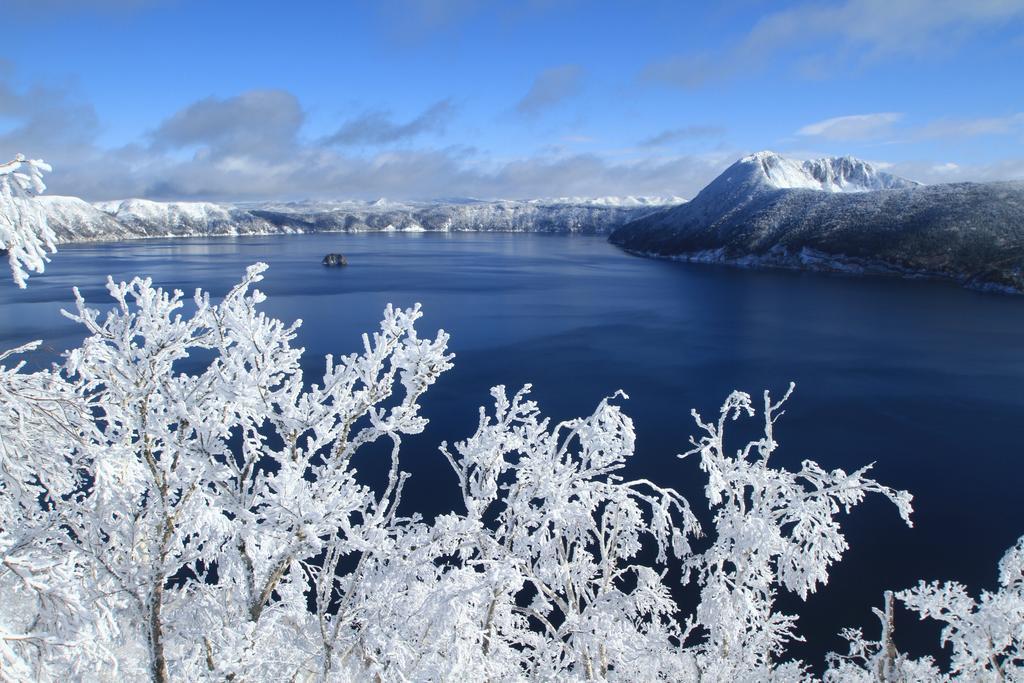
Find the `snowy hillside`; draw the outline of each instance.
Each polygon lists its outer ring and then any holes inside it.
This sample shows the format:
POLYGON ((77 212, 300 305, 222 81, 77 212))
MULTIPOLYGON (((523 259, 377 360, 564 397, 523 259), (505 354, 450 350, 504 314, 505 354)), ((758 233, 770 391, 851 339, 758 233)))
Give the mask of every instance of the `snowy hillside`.
POLYGON ((847 157, 800 162, 763 152, 740 159, 702 190, 690 203, 657 211, 613 231, 611 241, 634 253, 696 261, 817 270, 936 277, 958 281, 973 287, 1024 291, 1024 183, 966 183, 926 186, 879 171, 866 162, 847 157))
POLYGON ((140 198, 91 204, 75 197, 43 196, 43 201, 49 222, 60 242, 128 239, 165 236, 232 235, 333 231, 485 231, 609 233, 615 228, 652 212, 684 201, 677 197, 574 198, 522 201, 449 200, 444 202, 412 203, 395 202, 382 199, 371 202, 350 201, 254 203, 239 205, 198 202, 157 202, 140 198))
POLYGON ((239 234, 256 234, 276 231, 272 225, 253 216, 247 211, 228 205, 203 202, 158 202, 141 199, 130 199, 118 201, 98 203, 96 207, 108 214, 120 223, 133 231, 146 236, 177 235, 239 234))
POLYGON ((88 240, 105 239, 112 235, 121 238, 143 237, 144 233, 126 225, 100 208, 76 197, 48 195, 40 195, 34 199, 41 204, 47 216, 47 223, 54 231, 58 241, 63 243, 88 240))

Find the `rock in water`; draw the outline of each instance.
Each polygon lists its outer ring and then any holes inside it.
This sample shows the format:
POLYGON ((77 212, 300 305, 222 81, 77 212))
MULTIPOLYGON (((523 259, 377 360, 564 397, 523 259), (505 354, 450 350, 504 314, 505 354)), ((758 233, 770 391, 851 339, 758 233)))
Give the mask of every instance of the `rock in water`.
POLYGON ((331 267, 342 266, 347 266, 347 260, 344 255, 337 253, 330 253, 325 256, 322 261, 322 265, 331 267))

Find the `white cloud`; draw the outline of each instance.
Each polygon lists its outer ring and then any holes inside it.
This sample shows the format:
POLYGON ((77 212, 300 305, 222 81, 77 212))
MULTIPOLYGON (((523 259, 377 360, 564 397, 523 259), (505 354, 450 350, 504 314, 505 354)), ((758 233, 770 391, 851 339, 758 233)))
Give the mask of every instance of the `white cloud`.
MULTIPOLYGON (((1005 116, 955 119, 950 118, 940 119, 916 126, 904 125, 899 128, 903 141, 955 139, 984 136, 1015 135, 1024 134, 1024 112, 1005 116)), ((835 117, 803 126, 796 135, 834 141, 854 141, 875 140, 892 135, 896 132, 895 125, 903 120, 904 114, 896 111, 835 117)))
POLYGON ((886 0, 847 0, 839 3, 805 5, 771 14, 757 24, 746 39, 745 49, 763 54, 782 48, 792 41, 804 39, 809 36, 814 39, 837 39, 847 46, 861 49, 867 56, 906 55, 930 57, 988 28, 1024 17, 1024 1, 1020 0, 886 0))
POLYGON ((940 162, 926 160, 901 162, 895 163, 889 171, 898 175, 930 184, 953 182, 984 182, 1014 180, 1024 180, 1024 158, 1005 158, 989 163, 966 164, 948 161, 940 162))
POLYGON ((692 196, 728 164, 697 156, 614 161, 594 154, 540 155, 496 162, 458 148, 391 151, 365 155, 348 155, 312 146, 301 146, 286 158, 270 161, 236 155, 214 160, 203 158, 177 161, 164 157, 135 158, 112 153, 105 155, 106 174, 100 179, 92 168, 61 169, 57 158, 50 188, 54 193, 79 194, 91 199, 143 196, 160 199, 215 199, 232 200, 281 198, 370 198, 384 196, 401 199, 426 199, 445 196, 467 196, 483 198, 526 198, 560 196, 640 194, 692 196))
POLYGON ((92 104, 82 101, 68 86, 44 86, 36 85, 26 89, 16 89, 3 78, 14 71, 9 68, 0 70, 0 119, 5 123, 0 132, 0 151, 6 152, 5 159, 19 152, 38 156, 60 154, 78 157, 89 149, 100 128, 98 117, 92 104))
POLYGON ((935 121, 924 126, 918 131, 918 137, 925 138, 955 138, 1024 133, 1024 112, 1000 117, 988 117, 968 119, 944 119, 935 121))
POLYGON ((1024 0, 845 0, 841 2, 811 3, 770 13, 759 20, 741 40, 716 53, 675 55, 653 62, 642 71, 641 78, 684 88, 695 88, 711 81, 768 68, 778 56, 787 53, 798 56, 794 69, 798 75, 819 79, 886 58, 907 57, 925 60, 949 56, 968 40, 989 30, 1024 20, 1024 0))
POLYGON ((298 133, 306 117, 297 98, 289 92, 281 90, 253 90, 228 98, 205 98, 184 108, 165 121, 151 134, 154 146, 162 149, 199 147, 215 158, 243 155, 261 157, 276 157, 287 153, 295 146, 298 133))
POLYGON ((644 139, 638 144, 642 147, 656 147, 684 141, 713 139, 722 137, 725 132, 724 127, 711 125, 689 125, 665 130, 659 133, 644 139))
POLYGON ((647 65, 640 73, 641 81, 657 82, 684 89, 695 89, 709 82, 727 77, 741 68, 737 56, 715 58, 706 54, 699 55, 678 55, 655 61, 647 65))
MULTIPOLYGON (((350 148, 306 135, 306 111, 295 95, 283 90, 251 91, 228 97, 211 97, 186 105, 136 142, 111 149, 98 142, 102 124, 92 106, 67 88, 16 88, 0 72, 0 115, 7 126, 0 130, 0 157, 8 158, 18 151, 49 160, 56 169, 48 178, 49 191, 97 200, 138 196, 166 199, 366 198, 380 196, 415 199, 449 196, 526 198, 548 196, 649 194, 692 196, 745 151, 723 146, 703 154, 657 154, 655 148, 609 149, 583 154, 562 147, 509 159, 496 159, 485 152, 464 146, 380 148, 374 143, 350 148)), ((956 170, 934 160, 894 165, 891 171, 928 182, 1024 178, 1024 162, 1013 160, 956 170)), ((412 119, 396 122, 385 116, 363 122, 359 129, 364 140, 421 140, 413 135, 444 125, 447 110, 434 104, 412 119)), ((832 138, 868 135, 886 122, 886 113, 834 119, 804 127, 816 135, 799 138, 814 143, 832 138)), ((665 139, 714 133, 711 128, 696 127, 666 130, 665 139)), ((353 122, 340 122, 343 131, 353 122)))
POLYGON ((0 131, 0 157, 8 158, 19 152, 46 159, 55 166, 48 180, 49 192, 99 200, 137 196, 164 199, 366 198, 380 196, 416 199, 449 196, 525 198, 547 196, 631 194, 694 194, 732 160, 695 155, 622 159, 610 154, 580 154, 560 149, 501 161, 468 147, 379 149, 377 145, 441 129, 450 113, 446 100, 431 106, 409 121, 396 123, 389 116, 362 117, 341 123, 342 139, 305 137, 306 110, 294 95, 284 90, 255 90, 228 97, 212 97, 193 102, 158 124, 143 140, 116 148, 106 148, 97 141, 101 125, 92 107, 65 89, 15 89, 0 75, 0 115, 9 125, 0 131), (335 144, 362 140, 367 145, 353 147, 335 144))
POLYGON ((797 135, 822 138, 827 140, 846 141, 876 139, 892 133, 892 126, 903 118, 903 114, 898 112, 882 112, 878 113, 851 115, 830 118, 804 126, 797 131, 797 135))
POLYGON ((544 70, 536 78, 528 91, 516 105, 516 111, 525 115, 535 115, 554 106, 579 92, 582 86, 583 71, 578 65, 563 65, 544 70))
POLYGON ((396 123, 388 113, 380 111, 367 112, 344 123, 336 132, 325 139, 326 143, 341 145, 362 145, 385 144, 413 138, 425 133, 443 133, 452 117, 455 108, 450 99, 446 99, 436 102, 412 119, 404 123, 396 123))

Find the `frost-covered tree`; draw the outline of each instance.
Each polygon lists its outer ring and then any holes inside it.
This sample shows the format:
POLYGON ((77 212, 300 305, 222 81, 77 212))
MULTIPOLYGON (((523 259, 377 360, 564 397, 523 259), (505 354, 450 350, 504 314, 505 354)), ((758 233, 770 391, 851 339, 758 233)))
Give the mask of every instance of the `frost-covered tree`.
MULTIPOLYGON (((774 425, 793 389, 793 384, 780 401, 774 403, 766 390, 763 399, 763 435, 730 454, 725 444, 726 424, 743 416, 754 417, 755 407, 749 394, 734 391, 723 404, 715 421, 705 422, 695 410, 692 415, 705 435, 692 441, 693 449, 682 456, 699 455, 701 468, 709 476, 705 492, 714 512, 715 539, 709 548, 688 563, 700 586, 700 601, 694 620, 706 637, 692 649, 696 667, 711 680, 765 680, 771 678, 776 660, 785 652, 785 644, 796 637, 796 616, 777 613, 773 602, 779 588, 805 597, 827 581, 829 568, 848 547, 835 516, 861 502, 868 493, 879 493, 894 501, 903 520, 910 525, 911 497, 907 492, 893 490, 865 477, 870 465, 850 473, 837 469, 830 472, 811 460, 804 460, 796 473, 771 466, 769 460, 778 445, 774 438, 774 425)), ((789 665, 779 673, 786 677, 799 675, 799 667, 789 665)))
POLYGON ((943 622, 942 643, 952 648, 951 674, 968 679, 1024 680, 1024 536, 1006 552, 999 564, 999 589, 995 592, 983 591, 977 601, 970 596, 966 587, 956 582, 921 582, 917 587, 899 592, 897 596, 906 606, 921 616, 943 622))
POLYGON ((885 613, 875 609, 883 624, 880 641, 867 641, 860 630, 847 630, 843 634, 851 645, 847 655, 830 654, 826 679, 834 681, 926 681, 949 680, 985 681, 1024 681, 1024 536, 1005 553, 999 564, 999 587, 996 592, 982 591, 978 599, 972 598, 966 586, 956 582, 920 582, 918 586, 896 593, 894 597, 923 619, 928 618, 942 622, 941 644, 951 649, 950 669, 944 673, 931 657, 914 658, 897 650, 893 633, 893 593, 887 591, 885 613))
POLYGON ((198 291, 187 315, 182 292, 165 292, 143 279, 107 286, 118 307, 103 317, 80 298, 73 319, 83 324, 90 336, 53 371, 33 374, 4 369, 1 431, 4 520, 5 580, 14 592, 28 595, 15 615, 1 611, 21 629, 7 627, 10 659, 39 673, 67 667, 80 676, 88 666, 51 639, 26 637, 39 630, 40 619, 72 626, 82 611, 109 621, 93 619, 70 642, 90 641, 102 656, 89 663, 124 676, 158 680, 215 677, 288 677, 299 671, 321 671, 333 640, 312 638, 316 616, 335 620, 334 605, 354 588, 334 572, 331 562, 351 554, 370 555, 388 548, 387 538, 405 523, 395 515, 404 480, 396 459, 402 435, 423 430, 417 399, 450 364, 443 331, 431 340, 418 339, 413 325, 420 311, 387 309, 379 332, 364 339, 364 352, 329 361, 320 383, 306 387, 299 364, 301 350, 290 347, 296 328, 258 313, 260 264, 217 305, 198 291), (358 482, 352 460, 364 446, 382 439, 392 442, 392 461, 387 486, 379 493, 358 482), (45 576, 78 571, 63 587, 75 597, 67 606, 49 600, 45 576), (209 359, 201 373, 182 372, 177 365, 194 357, 209 359), (315 614, 308 609, 305 593, 312 580, 317 587, 315 614))
POLYGON ((0 355, 0 564, 0 674, 11 680, 31 680, 44 677, 47 673, 67 670, 85 672, 97 666, 109 669, 117 663, 109 648, 117 625, 103 606, 95 603, 88 560, 70 542, 65 522, 77 515, 65 516, 64 501, 76 504, 85 483, 82 464, 88 446, 98 434, 84 397, 55 370, 25 373, 20 362, 9 368, 1 363, 36 346, 31 344, 0 355))
POLYGON ((683 674, 683 661, 674 654, 684 637, 675 615, 676 608, 661 571, 672 555, 679 561, 691 553, 686 537, 700 529, 686 501, 677 493, 646 480, 626 480, 619 474, 634 451, 635 438, 632 421, 606 399, 591 416, 550 426, 524 388, 509 399, 503 387, 496 387, 493 419, 482 410, 477 432, 467 440, 442 449, 458 477, 467 515, 451 526, 464 535, 471 551, 463 553, 463 583, 475 598, 467 616, 478 662, 466 671, 472 678, 603 679, 642 680, 657 670, 676 678, 683 674))
MULTIPOLYGON (((731 393, 714 421, 693 413, 701 433, 685 456, 700 459, 713 524, 702 530, 690 504, 674 490, 624 475, 636 445, 632 423, 619 406, 624 394, 605 399, 590 416, 552 425, 524 388, 511 396, 498 386, 472 437, 441 449, 461 494, 461 508, 428 521, 401 507, 408 478, 400 464, 402 437, 425 429, 418 401, 451 363, 445 332, 421 340, 415 328, 420 309, 386 309, 378 332, 364 338, 361 352, 328 361, 314 384, 306 381, 295 342, 299 321, 289 326, 260 312, 263 265, 257 264, 218 303, 201 290, 191 300, 142 278, 107 285, 115 307, 104 315, 77 295, 72 317, 88 336, 51 369, 31 372, 14 360, 32 345, 0 355, 0 675, 12 680, 655 680, 808 680, 807 664, 786 659, 786 643, 798 637, 796 617, 776 610, 779 590, 805 596, 827 582, 829 569, 847 548, 837 517, 873 492, 891 499, 909 522, 910 496, 866 478, 867 469, 828 471, 809 460, 792 472, 771 463, 781 402, 764 394, 762 435, 738 448, 726 445, 727 424, 758 413, 748 393, 731 393), (700 596, 695 612, 682 612, 672 578, 679 568, 700 596), (372 485, 359 472, 367 457, 386 458, 384 480, 372 485)), ((974 600, 957 584, 928 584, 897 595, 911 609, 946 622, 945 639, 955 650, 953 676, 1020 678, 1024 540, 1003 559, 1000 591, 974 600)), ((830 659, 826 679, 917 680, 941 674, 930 660, 912 660, 895 650, 891 602, 877 644, 849 631, 851 653, 830 659)))
POLYGON ((56 252, 56 236, 48 225, 45 210, 31 199, 44 191, 43 173, 52 171, 50 166, 41 160, 27 159, 19 153, 12 161, 0 164, 0 253, 6 252, 14 281, 21 288, 25 288, 29 270, 41 273, 49 259, 47 254, 56 252))

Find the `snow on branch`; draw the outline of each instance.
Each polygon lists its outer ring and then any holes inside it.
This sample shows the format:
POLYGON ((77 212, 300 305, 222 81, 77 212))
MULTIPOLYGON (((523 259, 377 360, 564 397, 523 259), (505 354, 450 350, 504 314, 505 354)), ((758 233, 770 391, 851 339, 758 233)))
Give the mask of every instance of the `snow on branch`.
POLYGON ((776 658, 783 654, 787 643, 798 638, 795 616, 778 613, 773 604, 779 587, 805 598, 828 581, 829 568, 849 548, 835 518, 840 511, 848 511, 871 493, 880 493, 894 503, 904 521, 910 526, 911 494, 891 489, 865 477, 870 465, 849 473, 841 469, 827 471, 814 461, 804 460, 798 472, 772 467, 769 459, 778 447, 773 431, 793 390, 792 383, 780 401, 773 401, 768 391, 763 392, 763 435, 732 452, 726 446, 727 423, 757 414, 751 395, 734 391, 722 406, 716 420, 706 421, 694 410, 692 414, 703 436, 691 439, 692 449, 679 457, 699 456, 701 469, 709 476, 705 492, 714 515, 715 539, 708 549, 688 565, 700 585, 701 599, 695 618, 707 636, 696 654, 702 670, 716 680, 768 677, 776 658))
POLYGON ((40 274, 49 260, 48 254, 56 253, 55 234, 47 223, 46 212, 33 198, 45 191, 46 187, 42 180, 44 172, 52 172, 52 167, 41 160, 27 159, 19 153, 14 160, 0 165, 0 253, 6 252, 14 281, 20 288, 25 288, 29 270, 40 274))

